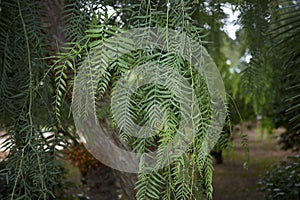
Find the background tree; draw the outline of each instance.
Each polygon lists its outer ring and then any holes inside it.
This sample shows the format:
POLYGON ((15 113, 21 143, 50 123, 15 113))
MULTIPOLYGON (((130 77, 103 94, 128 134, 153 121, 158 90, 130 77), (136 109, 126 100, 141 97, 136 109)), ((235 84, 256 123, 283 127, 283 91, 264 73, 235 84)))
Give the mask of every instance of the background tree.
POLYGON ((263 117, 263 124, 267 125, 271 131, 274 126, 278 127, 282 126, 286 128, 286 132, 281 135, 281 141, 284 149, 291 149, 299 152, 299 143, 300 139, 299 134, 299 84, 299 47, 296 45, 299 40, 299 1, 257 1, 243 1, 239 7, 241 11, 240 20, 242 25, 242 29, 240 34, 244 35, 246 44, 252 57, 250 62, 242 73, 241 92, 245 98, 246 102, 253 102, 256 113, 263 117))

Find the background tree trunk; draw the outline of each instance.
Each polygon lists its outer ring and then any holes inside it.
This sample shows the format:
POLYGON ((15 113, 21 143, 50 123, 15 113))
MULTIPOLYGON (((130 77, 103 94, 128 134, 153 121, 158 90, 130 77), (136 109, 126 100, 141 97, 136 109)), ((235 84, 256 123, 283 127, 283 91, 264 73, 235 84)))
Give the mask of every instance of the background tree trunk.
MULTIPOLYGON (((44 11, 44 25, 47 32, 47 38, 49 42, 49 56, 53 56, 60 52, 64 51, 63 48, 67 41, 64 32, 63 12, 64 8, 64 2, 61 0, 46 0, 44 3, 45 10, 44 11)), ((135 195, 134 188, 137 177, 137 175, 118 171, 110 169, 112 170, 105 170, 105 173, 112 173, 116 182, 118 183, 123 192, 129 200, 135 199, 135 195)), ((120 140, 116 134, 113 138, 117 145, 121 146, 125 149, 129 149, 120 140)), ((67 83, 74 78, 73 72, 66 72, 68 75, 68 80, 66 80, 67 83)), ((70 103, 72 99, 71 91, 70 94, 67 94, 67 101, 70 103)), ((94 172, 97 174, 104 174, 99 172, 104 170, 102 165, 96 170, 100 173, 94 172)), ((108 121, 105 121, 103 125, 107 128, 105 128, 106 134, 108 134, 107 129, 108 125, 108 121)), ((55 76, 55 72, 52 72, 52 78, 54 83, 55 76)), ((51 64, 51 61, 48 62, 51 64)))

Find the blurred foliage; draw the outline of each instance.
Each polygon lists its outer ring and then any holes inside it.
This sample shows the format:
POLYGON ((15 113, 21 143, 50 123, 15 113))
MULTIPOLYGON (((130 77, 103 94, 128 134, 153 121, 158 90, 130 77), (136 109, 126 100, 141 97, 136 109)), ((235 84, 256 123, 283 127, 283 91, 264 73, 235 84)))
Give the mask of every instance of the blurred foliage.
POLYGON ((300 38, 300 1, 282 1, 272 2, 271 7, 272 8, 273 20, 271 20, 269 29, 271 45, 270 50, 274 56, 274 67, 278 68, 280 71, 274 69, 276 79, 274 85, 277 87, 273 88, 277 91, 275 98, 275 107, 273 117, 276 127, 283 126, 287 129, 286 133, 283 133, 280 138, 280 142, 284 149, 290 149, 294 151, 300 151, 300 70, 300 50, 299 46, 300 38))
POLYGON ((278 165, 274 166, 264 174, 261 178, 258 183, 260 189, 265 195, 265 199, 270 200, 296 200, 300 199, 300 155, 293 157, 289 157, 289 161, 282 162, 278 165))
MULTIPOLYGON (((7 183, 6 178, 4 174, 0 174, 0 199, 5 199, 5 197, 6 197, 11 193, 11 189, 12 189, 7 183)), ((0 171, 4 169, 5 167, 5 161, 1 161, 0 164, 0 171)))
POLYGON ((98 160, 93 157, 84 146, 82 143, 80 143, 75 145, 74 145, 69 148, 65 148, 63 151, 63 153, 66 158, 66 160, 70 161, 72 165, 78 167, 80 171, 83 175, 87 173, 88 171, 88 170, 97 168, 99 165, 100 164, 98 160))
POLYGON ((291 149, 295 151, 299 151, 300 143, 300 95, 299 97, 300 89, 299 75, 300 65, 300 50, 299 46, 300 36, 300 6, 299 1, 287 0, 270 1, 270 0, 251 0, 247 1, 240 1, 239 6, 240 14, 239 21, 242 27, 239 33, 239 39, 246 46, 248 54, 252 57, 249 63, 246 63, 242 72, 241 83, 239 91, 246 104, 252 105, 256 115, 260 115, 264 120, 268 132, 272 132, 274 127, 284 126, 287 131, 281 135, 280 143, 284 149, 291 149), (272 120, 273 125, 271 125, 269 120, 272 120))

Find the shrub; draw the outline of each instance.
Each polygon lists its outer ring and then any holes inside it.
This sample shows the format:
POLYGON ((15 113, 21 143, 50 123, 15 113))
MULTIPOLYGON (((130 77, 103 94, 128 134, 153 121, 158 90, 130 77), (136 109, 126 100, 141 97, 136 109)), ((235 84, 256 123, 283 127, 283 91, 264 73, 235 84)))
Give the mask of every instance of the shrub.
POLYGON ((277 199, 284 200, 296 200, 300 199, 300 155, 293 157, 289 157, 289 161, 282 162, 274 166, 264 174, 258 183, 260 191, 264 192, 266 200, 270 199, 271 200, 277 199))

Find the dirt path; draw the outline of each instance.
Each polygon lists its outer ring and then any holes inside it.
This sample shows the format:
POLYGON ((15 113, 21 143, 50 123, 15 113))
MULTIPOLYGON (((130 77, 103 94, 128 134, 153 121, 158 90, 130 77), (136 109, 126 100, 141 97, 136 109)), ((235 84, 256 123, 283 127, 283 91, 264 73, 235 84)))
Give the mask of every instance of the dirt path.
POLYGON ((257 182, 261 174, 272 165, 281 160, 286 160, 286 157, 293 154, 290 152, 280 150, 280 147, 276 143, 276 138, 284 129, 277 129, 275 135, 268 137, 265 133, 263 140, 260 136, 262 135, 256 133, 256 129, 248 130, 243 127, 243 131, 248 137, 248 145, 250 152, 250 163, 249 168, 247 171, 242 167, 245 160, 244 152, 242 146, 240 137, 236 135, 233 144, 233 150, 231 150, 224 152, 224 165, 215 165, 214 182, 214 200, 263 200, 265 195, 257 190, 257 182))

